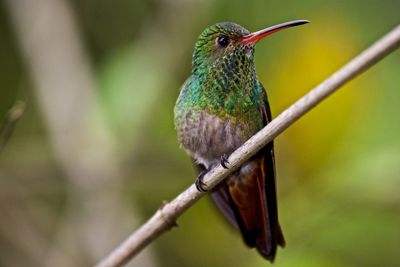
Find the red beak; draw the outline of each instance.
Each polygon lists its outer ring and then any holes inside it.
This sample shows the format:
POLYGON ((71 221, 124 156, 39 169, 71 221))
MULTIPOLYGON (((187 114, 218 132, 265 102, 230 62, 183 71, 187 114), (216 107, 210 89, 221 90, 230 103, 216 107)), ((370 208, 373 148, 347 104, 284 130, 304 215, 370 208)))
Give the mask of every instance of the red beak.
POLYGON ((283 23, 273 26, 264 29, 256 32, 251 33, 242 37, 240 41, 241 43, 246 44, 256 43, 259 40, 271 34, 287 28, 302 25, 310 22, 306 20, 294 20, 296 21, 292 21, 283 23))

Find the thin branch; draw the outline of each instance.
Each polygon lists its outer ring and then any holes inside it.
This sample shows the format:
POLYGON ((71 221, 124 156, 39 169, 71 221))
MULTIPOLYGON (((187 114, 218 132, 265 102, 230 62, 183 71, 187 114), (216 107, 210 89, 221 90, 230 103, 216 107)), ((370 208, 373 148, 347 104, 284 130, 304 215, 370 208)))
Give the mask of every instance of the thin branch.
MULTIPOLYGON (((220 166, 213 168, 204 178, 205 188, 210 190, 262 148, 307 112, 338 89, 347 82, 373 65, 398 48, 400 44, 400 25, 399 25, 339 70, 292 105, 235 151, 229 156, 230 168, 226 169, 220 166)), ((145 223, 105 258, 95 266, 98 267, 109 267, 120 266, 127 262, 136 255, 144 248, 164 232, 174 226, 177 218, 205 194, 198 191, 193 184, 188 189, 183 192, 168 204, 166 204, 162 207, 145 223)))

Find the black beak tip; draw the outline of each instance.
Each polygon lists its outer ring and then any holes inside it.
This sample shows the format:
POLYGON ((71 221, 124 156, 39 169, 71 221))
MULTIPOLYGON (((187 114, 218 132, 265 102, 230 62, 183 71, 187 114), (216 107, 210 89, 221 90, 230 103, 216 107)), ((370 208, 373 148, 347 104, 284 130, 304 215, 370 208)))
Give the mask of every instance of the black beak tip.
POLYGON ((295 20, 293 26, 297 26, 309 23, 311 22, 308 20, 297 20, 296 22, 295 20))

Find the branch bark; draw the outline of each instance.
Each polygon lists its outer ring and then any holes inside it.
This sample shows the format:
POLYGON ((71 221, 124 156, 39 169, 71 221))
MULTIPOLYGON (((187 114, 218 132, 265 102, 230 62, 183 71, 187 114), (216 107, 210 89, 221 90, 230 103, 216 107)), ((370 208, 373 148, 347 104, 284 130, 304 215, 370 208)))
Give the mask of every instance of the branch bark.
MULTIPOLYGON (((333 93, 346 83, 382 59, 387 55, 396 50, 400 45, 400 24, 391 31, 320 84, 292 105, 251 138, 229 156, 230 168, 225 170, 221 165, 214 168, 204 177, 205 189, 210 190, 272 140, 281 133, 302 116, 323 100, 333 93)), ((159 236, 174 225, 177 218, 205 194, 198 191, 193 184, 169 203, 163 206, 145 223, 137 230, 131 234, 128 238, 106 257, 95 266, 98 267, 109 267, 120 266, 127 262, 136 255, 144 248, 159 236)))

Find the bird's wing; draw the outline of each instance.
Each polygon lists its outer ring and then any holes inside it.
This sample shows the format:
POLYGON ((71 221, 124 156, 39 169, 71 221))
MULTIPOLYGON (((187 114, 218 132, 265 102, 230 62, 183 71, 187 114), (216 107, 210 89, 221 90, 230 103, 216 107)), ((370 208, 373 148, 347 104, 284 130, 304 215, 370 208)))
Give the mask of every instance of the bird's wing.
MULTIPOLYGON (((244 165, 236 175, 240 175, 235 179, 228 179, 221 183, 212 193, 212 197, 214 201, 228 220, 235 226, 239 228, 246 244, 250 247, 256 247, 260 254, 268 260, 273 261, 276 251, 277 245, 284 246, 285 242, 278 220, 277 205, 275 183, 275 174, 274 151, 273 142, 270 142, 256 155, 247 163, 244 165)), ((265 91, 260 83, 260 91, 263 95, 262 102, 259 107, 265 126, 271 121, 271 113, 265 91)))
MULTIPOLYGON (((279 245, 283 247, 285 246, 285 242, 282 231, 279 224, 278 217, 277 203, 276 188, 276 172, 275 165, 274 144, 271 140, 259 153, 261 160, 261 172, 263 179, 264 192, 266 201, 266 209, 268 214, 267 217, 269 221, 272 243, 277 243, 271 245, 274 246, 279 245)), ((272 120, 271 113, 269 105, 268 100, 265 93, 263 104, 259 106, 263 116, 264 124, 265 126, 272 120)), ((260 83, 260 85, 262 90, 265 92, 265 90, 260 83)))
MULTIPOLYGON (((211 196, 214 202, 228 221, 236 228, 240 228, 237 224, 237 222, 235 212, 232 208, 233 206, 233 201, 229 193, 227 184, 224 182, 222 182, 214 188, 211 192, 211 196)), ((205 170, 205 168, 203 165, 199 164, 193 159, 193 164, 195 167, 198 174, 205 170)))

